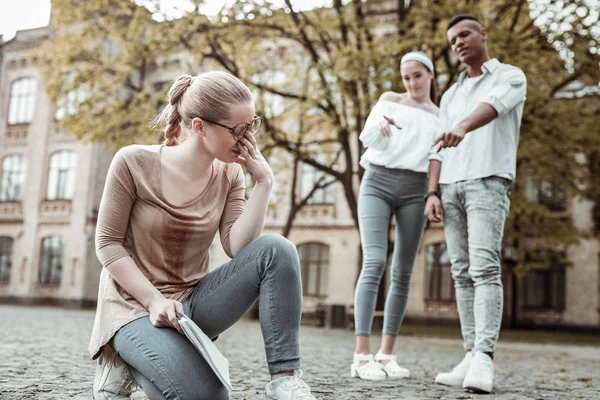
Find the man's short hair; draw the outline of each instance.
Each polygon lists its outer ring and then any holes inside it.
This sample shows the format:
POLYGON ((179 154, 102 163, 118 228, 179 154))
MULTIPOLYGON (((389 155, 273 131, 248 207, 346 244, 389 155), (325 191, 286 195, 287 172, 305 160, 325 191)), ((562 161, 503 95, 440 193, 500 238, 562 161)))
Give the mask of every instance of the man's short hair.
POLYGON ((450 19, 447 25, 447 30, 451 29, 452 27, 462 21, 467 20, 475 21, 477 23, 481 26, 482 25, 480 21, 475 16, 468 14, 457 14, 450 19))

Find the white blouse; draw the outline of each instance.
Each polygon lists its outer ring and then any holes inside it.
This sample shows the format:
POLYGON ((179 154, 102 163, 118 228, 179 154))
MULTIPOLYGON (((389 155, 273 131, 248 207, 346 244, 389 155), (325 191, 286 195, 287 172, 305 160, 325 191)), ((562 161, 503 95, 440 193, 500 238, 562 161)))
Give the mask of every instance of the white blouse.
POLYGON ((427 173, 429 166, 429 154, 432 149, 434 141, 439 131, 439 118, 434 114, 419 108, 385 100, 375 104, 368 117, 363 130, 359 138, 367 149, 361 158, 360 163, 364 168, 371 164, 397 169, 404 169, 427 173), (403 129, 399 129, 390 124, 391 136, 382 136, 380 123, 384 120, 384 115, 393 119, 396 125, 403 129))

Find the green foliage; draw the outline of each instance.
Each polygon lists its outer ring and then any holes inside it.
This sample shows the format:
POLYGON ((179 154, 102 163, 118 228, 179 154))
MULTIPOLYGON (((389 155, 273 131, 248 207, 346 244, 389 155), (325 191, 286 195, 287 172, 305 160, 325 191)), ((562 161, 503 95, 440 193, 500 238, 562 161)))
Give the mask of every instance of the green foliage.
POLYGON ((406 2, 402 0, 334 1, 335 6, 299 13, 288 0, 282 9, 260 0, 238 1, 211 19, 195 11, 180 18, 157 23, 148 9, 123 0, 91 1, 53 0, 53 21, 57 34, 38 52, 46 61, 45 73, 50 97, 57 102, 71 91, 86 89, 76 113, 63 119, 64 127, 81 139, 105 142, 116 148, 133 142, 156 142, 159 133, 147 128, 162 103, 168 86, 156 85, 166 80, 157 78, 218 68, 232 72, 255 89, 258 111, 267 116, 262 146, 284 150, 294 159, 307 163, 329 175, 343 188, 347 204, 357 222, 356 188, 362 172, 357 162, 363 149, 357 137, 371 108, 384 90, 402 91, 398 65, 402 54, 418 48, 428 53, 434 61, 442 92, 455 82, 461 69, 446 40, 446 21, 459 11, 477 15, 488 30, 490 56, 522 68, 529 81, 518 156, 518 175, 505 237, 508 245, 515 247, 520 267, 527 269, 526 254, 532 247, 562 248, 576 242, 581 234, 570 217, 525 199, 526 177, 532 177, 534 183, 550 182, 564 189, 571 198, 580 195, 598 198, 599 174, 590 174, 590 156, 600 151, 597 126, 600 107, 598 60, 598 32, 592 29, 598 20, 583 0, 562 2, 513 0, 472 1, 460 0, 427 0, 406 2), (176 56, 187 61, 174 67, 168 62, 176 56))
POLYGON ((135 142, 156 141, 158 134, 148 129, 149 122, 155 117, 165 94, 158 92, 148 78, 157 67, 157 59, 170 51, 169 44, 162 39, 159 24, 153 21, 148 10, 132 3, 115 0, 107 0, 81 3, 68 0, 53 0, 52 22, 55 32, 52 39, 36 50, 43 62, 43 72, 46 78, 46 89, 51 99, 59 105, 73 93, 77 93, 77 104, 71 104, 72 111, 60 121, 67 130, 81 140, 106 142, 114 148, 135 142))

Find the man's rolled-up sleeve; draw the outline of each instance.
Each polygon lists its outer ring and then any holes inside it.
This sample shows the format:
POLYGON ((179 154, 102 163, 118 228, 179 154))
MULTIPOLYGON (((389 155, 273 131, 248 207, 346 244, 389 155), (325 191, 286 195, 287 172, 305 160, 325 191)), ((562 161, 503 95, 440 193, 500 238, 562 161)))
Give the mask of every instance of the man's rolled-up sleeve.
POLYGON ((509 69, 499 72, 498 84, 494 86, 488 95, 483 101, 484 102, 490 105, 495 109, 499 117, 507 113, 519 104, 525 101, 526 95, 527 83, 525 74, 519 69, 514 67, 509 69))

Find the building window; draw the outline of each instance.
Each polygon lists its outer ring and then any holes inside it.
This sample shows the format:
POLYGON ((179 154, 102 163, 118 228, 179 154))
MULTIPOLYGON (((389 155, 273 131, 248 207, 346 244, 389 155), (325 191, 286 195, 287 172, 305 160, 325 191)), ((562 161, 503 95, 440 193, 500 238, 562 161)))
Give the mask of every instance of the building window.
POLYGON ((555 309, 561 310, 565 308, 566 268, 564 261, 564 254, 558 252, 547 250, 528 255, 529 261, 532 265, 539 264, 540 269, 536 267, 528 272, 524 284, 524 306, 528 308, 555 309))
POLYGON ((323 244, 313 243, 298 246, 299 255, 301 266, 301 274, 303 289, 303 295, 310 296, 326 297, 328 293, 329 263, 329 246, 323 244))
POLYGON ((0 186, 0 202, 15 201, 20 201, 22 197, 26 174, 26 166, 25 157, 20 154, 12 154, 5 157, 2 162, 2 174, 0 186))
POLYGON ((547 180, 542 180, 536 183, 533 177, 526 177, 525 188, 526 197, 530 203, 536 203, 544 206, 554 211, 562 211, 567 209, 567 195, 565 190, 559 183, 547 180))
POLYGON ((81 101, 79 97, 77 92, 69 91, 62 97, 61 97, 57 103, 57 108, 55 114, 55 120, 59 121, 63 119, 67 115, 73 115, 77 113, 78 109, 78 105, 81 101))
POLYGON ((455 301, 455 291, 451 273, 451 263, 447 251, 446 243, 434 243, 426 246, 426 280, 425 301, 455 301))
POLYGON ((42 245, 40 265, 40 274, 39 278, 42 285, 47 285, 60 284, 63 264, 64 248, 64 243, 61 236, 56 235, 47 237, 42 240, 42 245))
POLYGON ((74 81, 76 76, 73 72, 69 72, 64 75, 63 86, 60 97, 57 102, 57 108, 55 114, 55 120, 60 121, 67 115, 71 116, 77 114, 80 110, 80 105, 90 96, 89 85, 85 84, 77 84, 75 88, 74 81))
MULTIPOLYGON (((305 199, 312 190, 319 181, 321 185, 325 184, 335 178, 325 176, 325 173, 306 163, 302 163, 301 180, 301 198, 305 199)), ((308 204, 335 204, 335 188, 334 184, 331 184, 326 187, 316 190, 308 201, 308 204)))
POLYGON ((8 120, 9 125, 15 124, 28 123, 32 121, 34 113, 36 100, 37 88, 37 79, 29 77, 19 79, 13 82, 10 94, 10 98, 8 120))
POLYGON ((8 237, 0 237, 0 283, 8 283, 10 280, 11 272, 13 257, 13 239, 8 237))
POLYGON ((77 154, 73 151, 68 151, 64 150, 53 153, 50 158, 50 164, 48 180, 47 194, 46 196, 47 200, 67 200, 72 199, 74 191, 77 163, 77 154))

